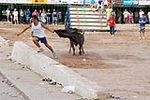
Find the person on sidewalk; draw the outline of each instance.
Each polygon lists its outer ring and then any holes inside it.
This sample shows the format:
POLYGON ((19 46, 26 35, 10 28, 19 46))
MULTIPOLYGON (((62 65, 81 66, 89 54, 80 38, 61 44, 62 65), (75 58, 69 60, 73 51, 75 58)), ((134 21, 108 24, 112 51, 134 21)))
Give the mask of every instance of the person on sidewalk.
POLYGON ((32 23, 21 32, 17 34, 17 36, 21 35, 23 33, 28 29, 31 27, 32 35, 31 33, 32 37, 32 40, 34 43, 38 48, 38 53, 43 51, 44 49, 40 46, 39 41, 45 45, 52 53, 54 58, 56 58, 56 57, 55 53, 53 49, 48 43, 46 38, 45 33, 43 28, 44 28, 49 31, 52 32, 54 32, 54 30, 51 30, 45 26, 40 22, 39 21, 37 16, 35 15, 33 15, 32 18, 32 23))
POLYGON ((139 40, 140 39, 142 38, 145 39, 145 25, 147 21, 147 19, 145 15, 143 14, 139 19, 140 32, 139 30, 140 34, 139 40))
POLYGON ((107 21, 110 28, 110 33, 113 37, 115 34, 115 29, 116 25, 115 24, 115 20, 114 15, 111 15, 109 19, 107 21))

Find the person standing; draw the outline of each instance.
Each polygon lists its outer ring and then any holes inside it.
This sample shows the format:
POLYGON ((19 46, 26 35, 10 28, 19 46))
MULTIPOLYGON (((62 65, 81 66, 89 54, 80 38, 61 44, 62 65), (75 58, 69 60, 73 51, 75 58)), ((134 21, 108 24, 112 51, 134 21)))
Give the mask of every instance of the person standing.
POLYGON ((118 23, 121 24, 122 18, 122 12, 119 10, 118 9, 117 15, 118 19, 118 23))
POLYGON ((114 36, 115 34, 115 27, 116 27, 115 23, 115 19, 113 15, 111 15, 109 19, 107 21, 110 28, 110 35, 114 36))
POLYGON ((6 11, 7 22, 11 21, 9 19, 10 15, 10 11, 8 7, 6 11))
POLYGON ((19 12, 20 17, 19 15, 19 23, 22 24, 24 23, 24 12, 21 8, 19 12))
POLYGON ((16 7, 13 12, 13 16, 14 20, 13 18, 14 24, 18 24, 18 10, 17 12, 16 7))
POLYGON ((26 24, 29 24, 30 22, 31 13, 29 9, 28 8, 26 12, 25 10, 25 12, 26 24))
POLYGON ((53 25, 56 24, 57 26, 57 18, 58 20, 57 15, 57 11, 56 13, 55 9, 53 9, 52 16, 53 23, 52 21, 53 25))
POLYGON ((56 58, 55 52, 54 51, 52 47, 48 44, 45 34, 44 29, 45 29, 51 32, 54 32, 54 30, 48 28, 40 22, 39 21, 38 17, 35 15, 33 15, 32 18, 32 23, 22 31, 16 35, 18 36, 25 32, 27 29, 31 28, 32 30, 32 34, 33 32, 32 36, 32 40, 34 44, 38 47, 38 51, 37 52, 39 53, 43 51, 44 49, 40 46, 39 41, 45 45, 52 53, 54 58, 56 58))
POLYGON ((134 23, 134 17, 132 12, 130 12, 129 15, 129 23, 132 24, 134 23))
POLYGON ((107 20, 111 17, 113 11, 111 6, 108 6, 106 10, 107 20))
POLYGON ((134 11, 134 21, 135 23, 139 23, 139 12, 138 11, 134 11))
POLYGON ((140 32, 139 30, 140 34, 139 40, 140 39, 142 38, 145 39, 145 25, 147 21, 146 16, 143 14, 139 19, 140 32))
POLYGON ((95 0, 91 0, 90 3, 91 3, 90 6, 91 11, 95 12, 95 7, 96 3, 95 0))
POLYGON ((143 12, 141 8, 139 11, 139 18, 142 18, 143 17, 144 11, 143 12))
POLYGON ((148 22, 150 25, 150 10, 147 14, 148 18, 148 22))
POLYGON ((32 11, 32 17, 34 15, 38 16, 40 14, 36 11, 38 10, 36 8, 33 13, 32 11))
POLYGON ((96 10, 97 10, 98 12, 99 8, 102 8, 103 2, 103 0, 98 0, 98 2, 96 10))
POLYGON ((47 16, 47 24, 50 24, 51 22, 51 15, 50 10, 49 8, 46 14, 47 16))
POLYGON ((124 19, 124 23, 127 24, 128 22, 129 13, 126 8, 123 13, 124 19))
POLYGON ((41 21, 43 24, 47 24, 46 23, 47 16, 45 10, 43 10, 41 14, 41 21))

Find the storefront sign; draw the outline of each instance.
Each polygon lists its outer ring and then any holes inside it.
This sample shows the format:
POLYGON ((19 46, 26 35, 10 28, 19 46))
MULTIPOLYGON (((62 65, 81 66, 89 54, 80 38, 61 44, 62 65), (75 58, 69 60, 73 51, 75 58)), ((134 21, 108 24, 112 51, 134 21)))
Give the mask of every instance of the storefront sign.
POLYGON ((47 4, 47 0, 32 0, 32 3, 35 4, 47 4))
POLYGON ((113 2, 114 6, 118 6, 123 5, 123 0, 113 0, 113 2))
POLYGON ((58 4, 70 4, 70 0, 58 0, 58 4))
POLYGON ((15 3, 15 0, 5 0, 7 4, 8 3, 15 3))
POLYGON ((58 4, 60 0, 47 0, 47 4, 58 4))
POLYGON ((8 1, 4 0, 0 0, 0 3, 6 3, 8 1))
POLYGON ((139 0, 139 5, 150 5, 150 0, 139 0))
POLYGON ((131 6, 138 5, 138 0, 124 0, 123 3, 123 5, 130 5, 131 6))
POLYGON ((31 4, 33 2, 30 0, 15 0, 15 3, 24 3, 27 4, 25 3, 31 4))

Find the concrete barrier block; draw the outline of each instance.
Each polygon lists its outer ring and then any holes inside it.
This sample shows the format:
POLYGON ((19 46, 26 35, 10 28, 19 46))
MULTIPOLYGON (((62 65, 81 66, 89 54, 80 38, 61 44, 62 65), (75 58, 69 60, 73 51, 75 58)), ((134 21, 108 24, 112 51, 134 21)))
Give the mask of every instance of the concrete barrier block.
POLYGON ((0 38, 0 51, 1 53, 6 50, 8 49, 6 48, 8 45, 9 40, 5 40, 1 35, 0 38))
POLYGON ((51 78, 55 80, 56 80, 56 82, 60 83, 65 86, 75 86, 75 92, 78 94, 82 96, 87 97, 91 99, 97 99, 100 97, 104 99, 107 93, 105 93, 103 88, 99 86, 94 82, 90 81, 84 77, 75 72, 70 68, 69 68, 50 58, 41 53, 37 53, 37 51, 28 46, 22 42, 18 42, 20 41, 16 42, 15 42, 12 53, 12 60, 14 60, 17 62, 27 66, 35 72, 46 78, 51 78))

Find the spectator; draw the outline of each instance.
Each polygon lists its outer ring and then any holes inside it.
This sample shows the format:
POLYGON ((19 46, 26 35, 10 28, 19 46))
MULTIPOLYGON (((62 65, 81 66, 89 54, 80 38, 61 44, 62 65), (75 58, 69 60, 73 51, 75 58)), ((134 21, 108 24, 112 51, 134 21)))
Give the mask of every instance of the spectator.
POLYGON ((36 8, 32 14, 32 17, 34 15, 38 16, 40 14, 36 11, 38 10, 36 8))
POLYGON ((91 0, 91 2, 90 7, 92 11, 95 11, 95 7, 96 6, 95 2, 96 4, 95 0, 91 0))
POLYGON ((134 22, 137 23, 139 22, 139 16, 138 11, 135 11, 134 14, 134 19, 135 17, 134 22))
POLYGON ((134 23, 134 17, 132 12, 130 13, 129 14, 129 23, 132 24, 134 23))
POLYGON ((123 13, 124 18, 124 22, 125 24, 128 23, 129 12, 128 12, 126 8, 123 13))
POLYGON ((17 12, 16 7, 13 12, 13 14, 14 20, 13 18, 14 24, 18 24, 18 10, 17 12))
POLYGON ((122 24, 121 23, 122 17, 122 12, 119 10, 118 9, 117 15, 118 19, 118 23, 122 24))
POLYGON ((56 13, 55 9, 53 9, 52 16, 53 22, 52 20, 53 25, 57 25, 57 18, 58 20, 57 15, 57 11, 56 13))
POLYGON ((58 20, 57 24, 58 22, 58 24, 61 22, 62 18, 62 14, 59 10, 57 14, 58 14, 58 18, 57 16, 58 20))
POLYGON ((145 25, 147 21, 146 16, 143 14, 139 19, 140 31, 140 35, 139 39, 141 39, 141 38, 145 39, 145 25))
POLYGON ((29 9, 28 8, 26 12, 25 10, 25 14, 26 22, 28 25, 30 23, 31 13, 29 9))
POLYGON ((113 37, 115 34, 115 25, 116 27, 115 23, 115 19, 113 15, 111 15, 109 19, 107 21, 110 28, 110 33, 113 37))
MULTIPOLYGON (((39 21, 41 21, 41 18, 42 10, 39 10, 38 17, 39 21)), ((43 10, 44 12, 44 9, 43 10)))
POLYGON ((44 9, 41 14, 41 21, 43 24, 47 24, 46 23, 47 16, 44 9))
POLYGON ((15 22, 13 21, 14 17, 12 13, 13 13, 11 10, 10 15, 10 20, 12 23, 13 24, 15 22))
POLYGON ((7 8, 6 12, 7 22, 9 22, 10 12, 9 8, 7 8))
POLYGON ((112 10, 111 6, 107 6, 109 7, 106 9, 107 21, 109 19, 112 14, 112 10))
POLYGON ((100 7, 102 10, 103 6, 102 8, 103 4, 103 0, 98 0, 98 2, 96 10, 98 11, 100 7))
POLYGON ((141 8, 139 11, 139 17, 142 18, 143 17, 144 11, 143 12, 141 8))
POLYGON ((104 0, 104 6, 107 7, 108 5, 108 0, 104 0))
POLYGON ((47 16, 47 24, 50 24, 51 22, 51 15, 50 10, 49 8, 46 14, 47 16))
POLYGON ((150 10, 147 14, 148 18, 148 23, 150 23, 150 10))
POLYGON ((19 23, 21 23, 21 25, 24 21, 24 13, 22 9, 20 9, 19 16, 20 14, 19 19, 19 23))
POLYGON ((2 10, 2 21, 7 21, 6 14, 6 10, 2 10))

